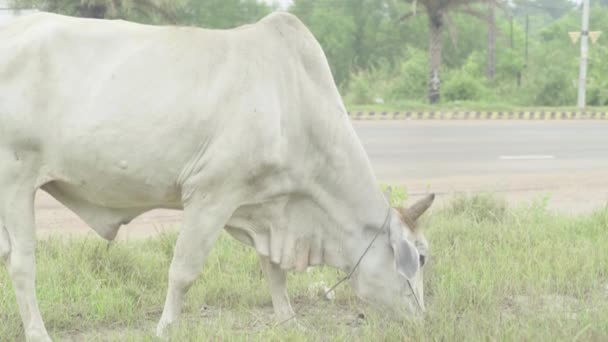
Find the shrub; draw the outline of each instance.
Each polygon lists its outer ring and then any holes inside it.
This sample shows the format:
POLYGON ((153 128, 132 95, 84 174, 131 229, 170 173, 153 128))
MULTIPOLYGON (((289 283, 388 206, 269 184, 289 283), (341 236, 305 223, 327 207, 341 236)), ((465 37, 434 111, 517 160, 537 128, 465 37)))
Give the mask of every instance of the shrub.
POLYGON ((396 66, 391 64, 386 60, 382 60, 376 61, 372 67, 352 73, 348 86, 345 92, 346 101, 351 104, 367 104, 375 102, 376 97, 397 102, 407 99, 424 98, 426 93, 427 77, 427 57, 425 52, 414 48, 409 48, 402 62, 396 66))
POLYGON ((608 86, 603 87, 600 85, 593 85, 588 89, 587 98, 587 104, 593 106, 608 106, 608 86))
POLYGON ((374 98, 373 89, 373 84, 370 73, 366 71, 360 71, 352 74, 349 84, 346 97, 348 103, 353 104, 367 104, 372 103, 374 98))
POLYGON ((533 85, 534 89, 530 89, 531 93, 535 94, 534 103, 535 105, 544 106, 562 106, 574 103, 575 99, 575 90, 568 75, 564 72, 555 68, 548 68, 543 72, 541 77, 533 85))
MULTIPOLYGON (((405 205, 405 203, 409 196, 408 197, 407 189, 404 187, 391 186, 391 192, 390 205, 394 207, 400 207, 405 205)), ((385 192, 389 186, 387 185, 381 185, 381 189, 384 193, 385 192)))
POLYGON ((403 60, 391 74, 391 80, 387 96, 388 100, 420 99, 425 98, 427 89, 428 58, 426 52, 411 47, 407 52, 406 56, 403 60))
POLYGON ((450 73, 443 87, 443 95, 445 100, 450 101, 472 101, 481 99, 485 90, 481 81, 471 76, 467 73, 461 70, 450 73))
POLYGON ((447 209, 450 214, 457 215, 463 215, 471 219, 477 223, 490 222, 498 223, 503 221, 507 212, 507 207, 506 200, 503 198, 496 197, 490 194, 482 194, 466 195, 462 194, 455 197, 447 209))

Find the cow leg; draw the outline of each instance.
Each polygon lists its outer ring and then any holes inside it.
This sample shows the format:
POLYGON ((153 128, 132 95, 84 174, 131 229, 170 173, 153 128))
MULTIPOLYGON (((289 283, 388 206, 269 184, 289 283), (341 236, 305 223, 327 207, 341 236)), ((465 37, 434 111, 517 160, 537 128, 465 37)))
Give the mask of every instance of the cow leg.
POLYGON ((36 244, 34 211, 33 207, 34 197, 34 192, 31 187, 22 187, 14 185, 3 189, 2 207, 3 213, 0 223, 4 223, 0 236, 2 248, 9 251, 4 251, 7 267, 12 280, 16 298, 26 335, 27 341, 51 341, 42 319, 37 302, 35 287, 35 250, 36 244))
POLYGON ((268 284, 271 295, 275 316, 275 320, 279 323, 286 321, 295 321, 295 314, 291 306, 287 290, 287 272, 278 265, 270 262, 270 260, 267 256, 258 255, 262 270, 268 284))
POLYGON ((8 263, 8 258, 10 254, 10 242, 9 238, 8 233, 6 230, 2 221, 2 217, 0 217, 0 259, 6 263, 8 263))
POLYGON ((236 208, 229 205, 224 201, 214 198, 213 200, 208 197, 202 200, 191 201, 184 209, 184 220, 182 229, 179 233, 172 261, 170 265, 168 287, 165 304, 161 318, 157 326, 157 336, 166 337, 168 327, 179 319, 184 296, 201 271, 206 258, 219 234, 236 208))

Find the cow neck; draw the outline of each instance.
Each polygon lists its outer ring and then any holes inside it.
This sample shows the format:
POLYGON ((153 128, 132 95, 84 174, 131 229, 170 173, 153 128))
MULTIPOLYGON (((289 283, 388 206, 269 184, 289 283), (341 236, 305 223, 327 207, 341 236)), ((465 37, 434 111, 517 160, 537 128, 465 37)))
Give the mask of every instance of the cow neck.
POLYGON ((324 245, 324 260, 326 264, 347 271, 351 269, 371 238, 381 226, 389 206, 378 184, 368 157, 352 125, 347 117, 326 117, 315 122, 315 129, 310 131, 313 151, 306 151, 315 155, 312 172, 316 175, 313 187, 308 189, 312 194, 313 199, 326 215, 328 220, 322 230, 324 245))
MULTIPOLYGON (((371 240, 363 252, 358 258, 355 264, 350 269, 345 276, 329 288, 325 290, 325 296, 320 296, 311 304, 308 306, 314 306, 323 298, 328 298, 326 297, 339 286, 346 281, 351 279, 353 275, 357 270, 362 261, 365 257, 379 236, 384 232, 388 233, 390 225, 391 218, 392 208, 388 208, 384 222, 380 228, 376 232, 371 240)), ((297 317, 297 316, 302 308, 302 306, 297 309, 293 315, 282 321, 278 322, 276 326, 279 326, 297 317)), ((421 307, 417 297, 409 280, 407 281, 419 307, 421 307)))
POLYGON ((324 254, 326 258, 325 262, 329 265, 349 272, 354 266, 373 235, 383 228, 383 223, 391 209, 370 172, 365 181, 359 180, 359 183, 353 186, 348 186, 347 181, 336 189, 328 192, 337 195, 326 198, 323 206, 329 215, 330 220, 327 224, 328 228, 324 234, 328 234, 324 238, 331 240, 325 245, 324 254))

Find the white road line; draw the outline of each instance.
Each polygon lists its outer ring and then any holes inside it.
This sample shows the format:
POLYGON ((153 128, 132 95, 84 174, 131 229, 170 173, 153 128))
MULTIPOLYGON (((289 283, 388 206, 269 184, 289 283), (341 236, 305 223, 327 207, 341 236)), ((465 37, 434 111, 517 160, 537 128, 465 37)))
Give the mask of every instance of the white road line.
POLYGON ((504 155, 499 157, 500 160, 546 160, 555 159, 555 156, 551 155, 504 155))

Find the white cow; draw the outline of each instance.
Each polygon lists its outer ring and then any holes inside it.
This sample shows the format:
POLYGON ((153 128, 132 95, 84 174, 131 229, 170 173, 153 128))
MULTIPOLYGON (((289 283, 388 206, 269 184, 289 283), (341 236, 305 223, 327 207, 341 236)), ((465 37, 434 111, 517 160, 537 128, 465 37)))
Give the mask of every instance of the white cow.
POLYGON ((268 281, 277 319, 282 320, 293 316, 286 289, 286 271, 323 263, 350 272, 375 236, 375 240, 350 279, 359 297, 398 311, 417 314, 423 311, 422 273, 420 264, 428 245, 412 222, 432 203, 431 196, 410 209, 392 210, 377 185, 368 159, 350 123, 321 47, 297 17, 284 13, 272 14, 255 24, 228 30, 210 30, 188 27, 157 27, 126 22, 82 19, 43 13, 17 19, 0 30, 0 255, 5 259, 14 287, 27 338, 31 341, 50 341, 38 308, 35 290, 35 250, 34 195, 41 188, 75 212, 106 240, 114 239, 120 226, 154 207, 184 209, 184 219, 169 272, 168 293, 156 334, 163 336, 168 326, 178 319, 184 294, 199 274, 210 249, 223 228, 239 240, 255 248, 268 281))

